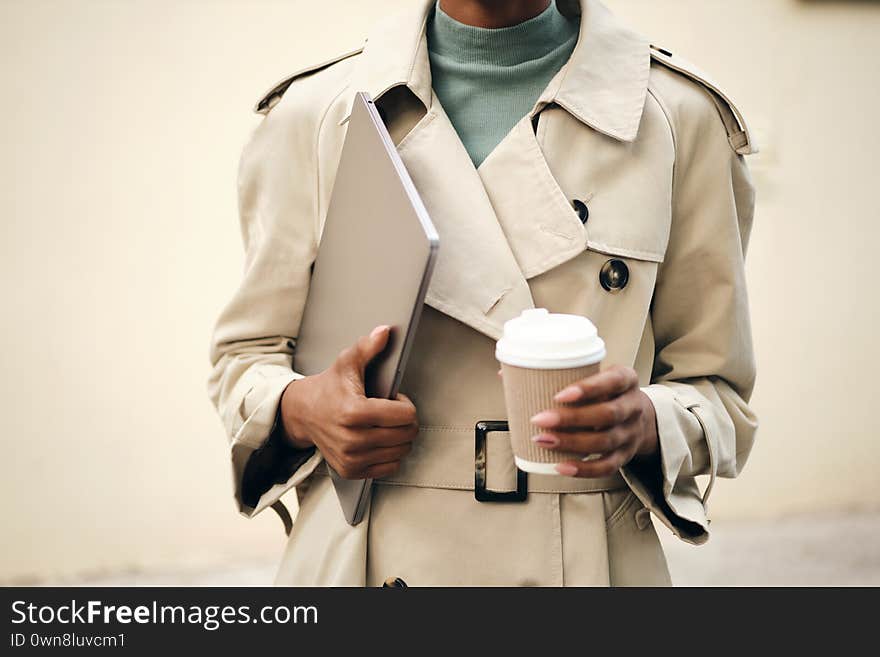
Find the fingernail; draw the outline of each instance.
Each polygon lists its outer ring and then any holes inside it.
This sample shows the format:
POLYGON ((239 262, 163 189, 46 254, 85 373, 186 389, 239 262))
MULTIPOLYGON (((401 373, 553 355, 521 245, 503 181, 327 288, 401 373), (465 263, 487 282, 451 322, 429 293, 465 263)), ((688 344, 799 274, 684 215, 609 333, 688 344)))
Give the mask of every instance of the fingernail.
POLYGON ((560 474, 566 476, 574 476, 578 471, 576 466, 572 464, 568 463, 560 463, 555 466, 556 471, 560 474))
POLYGON ((377 336, 389 328, 387 325, 380 325, 373 329, 373 330, 370 335, 371 339, 377 336))
POLYGON ((554 447, 558 445, 560 441, 557 437, 551 434, 542 434, 544 433, 533 436, 531 439, 533 442, 542 447, 554 447))
POLYGON ((565 388, 554 396, 554 401, 565 402, 572 402, 579 399, 582 393, 581 388, 574 386, 570 386, 565 388))
POLYGON ((548 428, 556 425, 560 420, 559 414, 553 411, 542 411, 531 418, 531 423, 548 428))

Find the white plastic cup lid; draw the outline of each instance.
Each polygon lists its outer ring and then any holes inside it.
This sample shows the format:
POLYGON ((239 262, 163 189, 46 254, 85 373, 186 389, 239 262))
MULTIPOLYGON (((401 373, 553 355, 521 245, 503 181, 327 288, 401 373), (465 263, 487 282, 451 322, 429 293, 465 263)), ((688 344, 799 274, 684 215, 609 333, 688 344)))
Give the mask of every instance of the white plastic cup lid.
POLYGON ((496 343, 496 358, 502 363, 519 367, 541 369, 560 369, 585 366, 599 362, 605 357, 605 345, 593 323, 587 317, 565 314, 554 314, 543 308, 524 310, 520 316, 505 322, 502 338, 496 343))

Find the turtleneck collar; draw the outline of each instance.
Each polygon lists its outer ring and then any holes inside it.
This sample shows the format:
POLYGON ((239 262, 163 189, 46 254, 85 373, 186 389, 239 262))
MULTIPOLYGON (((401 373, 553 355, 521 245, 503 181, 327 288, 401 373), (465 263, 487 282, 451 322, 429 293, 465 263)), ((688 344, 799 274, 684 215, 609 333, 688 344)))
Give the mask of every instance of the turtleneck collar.
POLYGON ((428 42, 432 53, 444 57, 463 62, 482 63, 498 66, 512 66, 543 57, 558 47, 560 42, 577 31, 577 22, 573 23, 558 10, 555 0, 551 0, 547 8, 534 17, 512 26, 500 28, 484 28, 472 26, 458 21, 444 12, 436 0, 428 22, 428 42))

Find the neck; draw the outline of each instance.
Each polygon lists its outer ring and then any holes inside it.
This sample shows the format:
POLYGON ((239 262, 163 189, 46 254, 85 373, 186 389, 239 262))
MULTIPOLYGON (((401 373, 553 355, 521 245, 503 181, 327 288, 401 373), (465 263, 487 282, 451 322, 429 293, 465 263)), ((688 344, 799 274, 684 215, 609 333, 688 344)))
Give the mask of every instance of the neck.
POLYGON ((513 26, 535 17, 547 8, 552 0, 440 0, 440 8, 449 16, 462 23, 476 27, 493 29, 513 26))

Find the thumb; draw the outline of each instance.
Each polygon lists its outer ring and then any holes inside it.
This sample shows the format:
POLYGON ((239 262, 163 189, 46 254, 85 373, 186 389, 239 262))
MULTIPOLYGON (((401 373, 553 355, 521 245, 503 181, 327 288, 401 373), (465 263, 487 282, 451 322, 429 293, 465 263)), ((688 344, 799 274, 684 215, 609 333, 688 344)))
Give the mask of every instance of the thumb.
POLYGON ((356 346, 356 361, 362 375, 369 363, 384 350, 388 343, 390 335, 390 327, 385 325, 375 327, 370 334, 359 339, 356 346))

